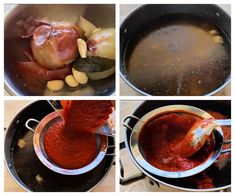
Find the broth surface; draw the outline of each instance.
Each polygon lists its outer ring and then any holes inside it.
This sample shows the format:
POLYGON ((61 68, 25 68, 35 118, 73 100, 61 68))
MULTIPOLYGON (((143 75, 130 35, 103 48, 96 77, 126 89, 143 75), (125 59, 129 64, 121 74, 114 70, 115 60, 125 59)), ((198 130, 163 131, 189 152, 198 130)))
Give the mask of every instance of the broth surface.
POLYGON ((130 82, 143 91, 149 94, 156 95, 204 95, 209 93, 221 86, 230 75, 230 43, 225 34, 216 27, 211 25, 202 18, 195 17, 188 15, 169 15, 162 18, 143 27, 141 31, 136 34, 127 49, 127 53, 126 58, 127 62, 126 71, 130 82), (213 36, 221 36, 224 43, 216 43, 213 36), (219 34, 213 35, 208 32, 215 29, 219 34))

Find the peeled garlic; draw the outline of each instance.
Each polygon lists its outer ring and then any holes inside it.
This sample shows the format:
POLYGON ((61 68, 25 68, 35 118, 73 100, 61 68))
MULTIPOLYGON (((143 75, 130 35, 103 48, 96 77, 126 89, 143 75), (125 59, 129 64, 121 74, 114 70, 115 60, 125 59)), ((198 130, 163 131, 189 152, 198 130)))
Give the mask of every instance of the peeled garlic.
POLYGON ((77 80, 76 81, 73 75, 68 75, 67 77, 66 75, 65 82, 69 85, 67 86, 73 87, 77 87, 79 84, 77 80))
POLYGON ((84 40, 79 38, 78 40, 77 38, 77 44, 78 48, 81 58, 86 58, 87 48, 86 42, 84 40))
POLYGON ((215 29, 213 29, 208 32, 212 35, 218 35, 220 33, 215 29))
POLYGON ((38 173, 35 178, 38 183, 41 184, 45 181, 44 180, 38 173))
POLYGON ((213 41, 217 44, 221 44, 224 43, 223 37, 222 37, 218 35, 217 35, 213 37, 213 41))
POLYGON ((47 84, 47 88, 52 91, 57 91, 61 90, 64 86, 64 81, 62 80, 51 80, 53 81, 48 81, 47 84))
POLYGON ((81 84, 84 84, 88 82, 88 77, 86 73, 84 72, 77 71, 76 69, 72 68, 73 78, 74 76, 75 80, 81 84))
POLYGON ((17 144, 18 147, 20 148, 24 148, 26 144, 26 142, 22 139, 18 139, 17 144))

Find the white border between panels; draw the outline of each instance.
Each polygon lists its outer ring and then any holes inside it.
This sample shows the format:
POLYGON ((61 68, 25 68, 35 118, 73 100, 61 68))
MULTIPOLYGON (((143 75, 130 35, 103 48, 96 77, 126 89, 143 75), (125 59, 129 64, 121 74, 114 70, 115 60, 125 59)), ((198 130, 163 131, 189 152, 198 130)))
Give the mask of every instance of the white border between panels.
MULTIPOLYGON (((198 96, 179 96, 170 97, 162 96, 157 97, 151 96, 119 96, 120 91, 119 62, 119 38, 120 16, 120 4, 141 4, 145 3, 168 4, 166 3, 174 4, 178 3, 183 4, 232 4, 232 10, 231 14, 232 20, 232 65, 234 64, 233 56, 235 56, 233 39, 234 35, 234 10, 235 2, 231 0, 179 0, 181 1, 173 0, 128 0, 74 0, 29 0, 4 0, 0 2, 0 8, 1 28, 0 35, 3 40, 4 14, 4 4, 44 4, 42 3, 51 4, 88 4, 92 3, 97 4, 116 4, 116 66, 116 93, 112 96, 76 96, 78 97, 70 96, 54 96, 56 97, 30 96, 23 97, 15 96, 4 96, 4 85, 2 87, 1 94, 0 109, 0 113, 4 118, 4 100, 35 100, 58 99, 63 99, 67 100, 71 99, 80 100, 93 100, 98 99, 109 100, 116 100, 116 127, 117 131, 116 138, 116 178, 115 176, 116 193, 70 193, 73 194, 80 194, 87 195, 94 194, 101 195, 112 194, 117 195, 121 194, 126 195, 135 195, 139 196, 143 193, 119 193, 119 173, 120 169, 119 164, 119 131, 121 130, 120 123, 120 101, 129 100, 134 100, 138 101, 145 100, 209 100, 232 100, 232 121, 235 126, 234 111, 235 107, 233 102, 235 98, 233 75, 234 76, 235 69, 232 67, 231 97, 229 96, 204 96, 206 97, 198 96)), ((30 195, 34 193, 3 193, 4 189, 4 168, 2 164, 0 171, 0 178, 1 186, 0 190, 1 194, 6 195, 26 195, 24 194, 30 195)), ((0 61, 2 64, 2 71, 0 75, 0 79, 2 86, 4 82, 3 57, 4 51, 2 42, 0 49, 1 54, 0 57, 0 61)), ((0 154, 0 158, 2 161, 4 160, 3 135, 1 140, 0 138, 0 146, 2 146, 0 154)), ((158 192, 156 193, 144 193, 150 195, 156 194, 161 195, 170 195, 173 193, 165 193, 158 192)), ((175 192, 176 196, 180 196, 183 194, 187 195, 189 193, 175 192)), ((235 178, 234 169, 232 169, 232 187, 233 185, 233 179, 235 178)), ((64 193, 43 193, 46 195, 56 195, 64 193)), ((5 123, 1 119, 0 126, 2 129, 5 123)), ((234 153, 232 153, 232 163, 234 163, 234 153)), ((208 194, 216 194, 214 193, 199 193, 203 195, 208 194)), ((234 140, 235 136, 233 133, 232 136, 232 140, 234 140)), ((40 192, 35 194, 41 194, 40 192)), ((191 193, 194 194, 199 194, 197 193, 191 193)), ((232 193, 227 193, 230 195, 232 193)))

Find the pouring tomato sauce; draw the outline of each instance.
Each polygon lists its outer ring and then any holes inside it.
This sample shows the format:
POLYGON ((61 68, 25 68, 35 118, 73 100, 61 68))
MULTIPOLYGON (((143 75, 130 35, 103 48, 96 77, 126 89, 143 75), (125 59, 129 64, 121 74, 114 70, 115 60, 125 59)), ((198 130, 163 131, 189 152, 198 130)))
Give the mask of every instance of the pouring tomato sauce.
POLYGON ((77 169, 83 167, 87 165, 94 160, 97 155, 99 151, 96 140, 96 136, 95 132, 97 128, 101 126, 106 122, 109 117, 109 114, 112 113, 112 105, 111 101, 102 101, 91 100, 87 101, 61 101, 63 108, 62 112, 64 119, 64 123, 62 120, 52 124, 48 129, 44 137, 44 147, 47 154, 50 159, 55 163, 61 167, 67 169, 77 169))

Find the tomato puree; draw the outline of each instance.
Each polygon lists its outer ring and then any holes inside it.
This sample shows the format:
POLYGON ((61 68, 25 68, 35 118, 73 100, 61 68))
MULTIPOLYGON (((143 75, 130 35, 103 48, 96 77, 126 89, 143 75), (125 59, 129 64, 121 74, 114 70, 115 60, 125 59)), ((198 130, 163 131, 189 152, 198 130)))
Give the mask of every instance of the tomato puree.
POLYGON ((88 101, 63 101, 61 102, 64 107, 63 114, 65 122, 65 129, 70 131, 69 133, 73 132, 74 134, 82 132, 89 132, 94 133, 98 127, 99 127, 105 123, 109 117, 109 114, 113 113, 112 112, 112 105, 111 101, 105 101, 92 100, 88 101))
POLYGON ((50 159, 55 163, 61 167, 67 169, 77 169, 83 167, 87 165, 94 160, 97 155, 99 151, 96 140, 95 130, 106 122, 109 116, 112 111, 112 106, 111 101, 95 101, 91 100, 89 101, 62 101, 63 109, 63 114, 65 122, 61 120, 54 123, 49 127, 44 137, 44 145, 45 151, 50 159))
POLYGON ((197 166, 206 161, 209 156, 214 150, 214 143, 212 137, 209 138, 204 146, 195 154, 189 158, 185 158, 181 156, 183 150, 184 151, 181 144, 189 129, 197 122, 201 120, 201 118, 192 114, 187 113, 183 112, 177 112, 165 114, 161 116, 156 117, 150 120, 144 126, 140 133, 139 138, 139 142, 141 147, 142 153, 147 161, 151 164, 157 168, 167 171, 183 171, 191 169, 197 166))
MULTIPOLYGON (((214 182, 214 176, 213 178, 210 174, 209 176, 206 171, 204 171, 192 177, 187 178, 187 181, 190 183, 194 183, 197 188, 202 189, 206 189, 213 188, 215 187, 214 182)), ((220 170, 225 165, 226 159, 229 159, 231 155, 231 153, 227 153, 223 154, 220 154, 220 155, 214 163, 213 166, 217 167, 220 170)), ((226 140, 230 140, 231 138, 231 127, 229 126, 221 126, 222 129, 225 141, 226 140)), ((206 111, 216 119, 225 119, 230 118, 218 112, 214 111, 206 111)), ((224 146, 223 144, 223 149, 226 149, 231 147, 231 144, 225 144, 224 146)))

